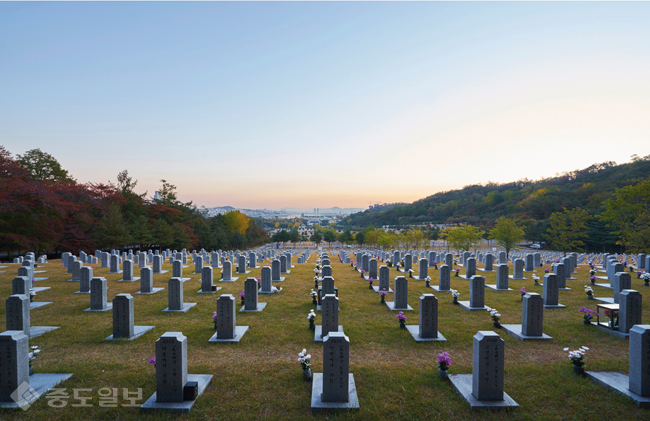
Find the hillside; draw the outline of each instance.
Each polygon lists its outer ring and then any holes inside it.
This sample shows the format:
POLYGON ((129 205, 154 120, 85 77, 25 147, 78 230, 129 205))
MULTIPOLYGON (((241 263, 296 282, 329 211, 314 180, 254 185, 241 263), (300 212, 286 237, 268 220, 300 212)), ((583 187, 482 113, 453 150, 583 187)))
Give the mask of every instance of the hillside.
MULTIPOLYGON (((624 164, 609 162, 595 164, 583 169, 565 173, 555 177, 533 181, 525 179, 503 184, 491 183, 484 185, 470 185, 458 190, 441 192, 409 204, 396 206, 390 209, 378 211, 366 211, 350 215, 346 220, 347 226, 358 227, 423 223, 457 223, 461 222, 489 228, 499 216, 517 218, 526 228, 527 236, 531 239, 538 240, 540 230, 545 230, 544 221, 554 212, 577 207, 587 209, 591 215, 599 215, 601 203, 614 194, 615 189, 634 184, 647 179, 650 175, 650 156, 642 158, 634 157, 632 162, 624 164)), ((609 231, 597 220, 591 220, 590 225, 594 235, 592 241, 610 243, 612 239, 607 237, 609 231)))

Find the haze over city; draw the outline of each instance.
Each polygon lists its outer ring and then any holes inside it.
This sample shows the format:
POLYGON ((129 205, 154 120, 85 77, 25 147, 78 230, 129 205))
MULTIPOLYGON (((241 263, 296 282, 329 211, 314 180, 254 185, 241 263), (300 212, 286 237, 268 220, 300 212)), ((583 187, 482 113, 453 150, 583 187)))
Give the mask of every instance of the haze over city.
POLYGON ((0 144, 16 155, 37 147, 53 155, 80 182, 108 182, 125 168, 138 183, 138 192, 159 190, 161 178, 177 186, 180 199, 204 206, 328 208, 333 206, 367 208, 369 203, 406 202, 470 184, 540 178, 606 161, 627 162, 632 154, 650 155, 650 7, 649 3, 338 3, 80 3, 1 3, 0 8, 0 144))

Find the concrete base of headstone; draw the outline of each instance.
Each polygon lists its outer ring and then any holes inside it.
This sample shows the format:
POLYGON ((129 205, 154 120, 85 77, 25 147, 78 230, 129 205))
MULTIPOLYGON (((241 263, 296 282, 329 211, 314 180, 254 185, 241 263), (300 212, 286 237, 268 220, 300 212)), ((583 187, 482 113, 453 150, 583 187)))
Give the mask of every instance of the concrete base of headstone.
POLYGON ((509 334, 514 337, 522 341, 531 340, 549 340, 553 338, 551 336, 542 333, 542 336, 526 336, 522 334, 522 325, 514 324, 502 324, 501 326, 503 330, 504 330, 509 334))
POLYGON ((46 333, 61 328, 57 326, 31 326, 30 329, 29 338, 31 339, 42 335, 46 333))
POLYGON ((127 337, 114 338, 112 334, 104 340, 108 341, 119 341, 124 340, 131 341, 141 336, 148 331, 156 327, 154 326, 134 326, 134 332, 133 336, 127 338, 127 337))
POLYGON ((208 343, 236 343, 240 341, 244 335, 249 329, 249 326, 235 326, 234 338, 230 339, 225 339, 217 338, 217 332, 209 339, 208 343))
POLYGON ((545 310, 546 309, 561 308, 566 308, 566 306, 561 304, 556 304, 558 305, 544 305, 545 310))
POLYGON ((286 270, 286 271, 280 273, 286 274, 290 274, 292 272, 290 270, 286 270))
POLYGON ((48 271, 42 270, 40 271, 34 271, 35 275, 37 273, 45 273, 48 271))
POLYGON ((216 293, 216 291, 218 291, 222 289, 222 287, 216 287, 214 291, 205 291, 199 290, 198 293, 216 293))
MULTIPOLYGON (((609 281, 609 278, 606 276, 597 276, 597 280, 598 279, 609 281)), ((605 272, 604 270, 603 272, 605 272)))
POLYGON ((461 278, 467 280, 471 280, 471 276, 469 277, 468 277, 465 275, 461 275, 455 276, 456 275, 452 276, 452 278, 455 277, 461 278))
POLYGON ((415 340, 415 341, 419 342, 436 341, 447 341, 445 337, 438 331, 437 336, 436 338, 423 338, 419 336, 419 325, 407 325, 406 328, 415 340))
POLYGON ((348 402, 322 402, 321 397, 323 390, 323 373, 313 373, 311 407, 312 413, 325 412, 334 412, 359 409, 359 402, 355 384, 353 374, 349 372, 348 402))
POLYGON ((505 289, 501 289, 497 288, 497 285, 493 285, 489 284, 491 285, 485 285, 485 287, 496 291, 511 291, 514 289, 509 288, 505 289))
POLYGON ((486 310, 488 307, 484 305, 485 306, 479 307, 471 307, 470 305, 470 301, 458 301, 458 305, 462 308, 466 310, 474 311, 475 310, 486 310))
POLYGON ((585 374, 593 381, 607 388, 630 398, 641 408, 646 409, 650 409, 650 397, 643 397, 634 393, 629 390, 629 376, 622 373, 614 372, 606 372, 586 371, 585 374))
MULTIPOLYGON (((156 402, 157 396, 156 391, 154 393, 140 408, 141 411, 146 412, 150 412, 162 410, 176 414, 185 414, 189 413, 196 400, 179 402, 156 402)), ((198 383, 198 391, 197 398, 200 396, 211 382, 213 375, 201 374, 187 374, 187 382, 194 381, 198 383)))
POLYGON ((430 286, 430 288, 436 291, 441 292, 446 292, 452 290, 450 289, 440 289, 440 287, 435 285, 434 286, 430 286))
POLYGON ((487 270, 483 268, 478 268, 475 270, 483 272, 492 272, 496 271, 494 269, 490 270, 487 270))
POLYGON ((612 297, 595 297, 595 295, 593 299, 595 300, 609 304, 614 304, 614 298, 612 297))
POLYGON ((422 278, 421 278, 418 276, 412 276, 412 278, 410 279, 419 280, 425 281, 426 279, 426 277, 422 278))
POLYGON ((509 275, 508 278, 514 280, 525 280, 528 278, 522 277, 514 277, 514 275, 509 275))
MULTIPOLYGON (((373 286, 373 288, 374 292, 378 293, 379 291, 379 286, 373 286)), ((393 292, 393 291, 390 287, 388 290, 389 293, 393 292)))
POLYGON ((257 269, 261 267, 262 266, 257 266, 257 265, 255 266, 249 266, 249 269, 257 269))
POLYGON ((158 272, 153 272, 153 274, 162 274, 170 272, 167 270, 162 270, 158 272))
POLYGON ((260 290, 259 289, 258 294, 272 294, 280 292, 283 288, 281 287, 276 291, 264 291, 260 290))
POLYGON ((191 280, 191 278, 187 278, 183 277, 185 278, 180 278, 182 282, 185 282, 191 280))
MULTIPOLYGON (((39 278, 33 278, 33 282, 44 281, 42 280, 47 280, 50 278, 46 277, 43 277, 39 278)), ((77 282, 81 282, 79 281, 74 281, 77 282)))
POLYGON ((80 282, 80 279, 76 280, 72 279, 70 279, 66 282, 80 282))
MULTIPOLYGON (((240 278, 238 277, 231 277, 231 279, 229 280, 224 280, 223 278, 218 281, 219 282, 234 282, 238 280, 240 278)), ((281 279, 284 280, 284 278, 281 279)))
POLYGON ((110 271, 109 273, 111 274, 115 274, 124 273, 122 272, 124 271, 120 270, 115 272, 110 271))
POLYGON ((152 288, 152 291, 150 292, 143 292, 139 291, 134 294, 149 295, 154 294, 161 291, 165 289, 166 288, 152 288))
POLYGON ((447 375, 454 388, 470 405, 472 409, 483 410, 499 410, 520 407, 508 394, 504 392, 504 400, 499 401, 485 400, 478 400, 472 395, 473 375, 469 374, 456 374, 452 375, 447 375))
POLYGON ((533 270, 525 270, 522 272, 529 273, 534 273, 537 271, 533 270))
POLYGON ((558 288, 559 291, 570 291, 573 289, 569 288, 565 287, 566 288, 558 288))
MULTIPOLYGON (((317 342, 323 342, 324 337, 321 337, 322 333, 322 325, 316 325, 315 328, 314 341, 317 342)), ((339 324, 338 328, 338 332, 344 333, 343 332, 343 326, 339 324)))
POLYGON ((51 289, 51 287, 33 287, 32 289, 35 293, 51 289))
POLYGON ((613 288, 608 282, 607 284, 603 283, 596 283, 593 285, 600 287, 609 289, 613 289, 613 288))
POLYGON ((239 311, 242 312, 261 312, 267 305, 267 303, 262 303, 258 302, 257 307, 255 310, 246 310, 244 305, 239 311))
POLYGON ((595 322, 592 322, 592 325, 596 327, 598 329, 603 332, 605 332, 620 339, 629 339, 629 333, 624 333, 618 330, 613 330, 608 328, 604 326, 599 325, 595 322))
POLYGON ((125 280, 123 279, 117 281, 119 282, 134 282, 140 280, 140 277, 134 277, 130 280, 125 280))
MULTIPOLYGON (((38 373, 29 376, 29 387, 36 392, 31 394, 34 398, 33 400, 21 402, 21 404, 32 404, 39 398, 47 394, 47 392, 60 383, 72 377, 73 373, 38 373)), ((0 402, 0 408, 17 409, 21 407, 13 400, 10 402, 0 402)))
POLYGON ((168 308, 164 309, 163 312, 180 312, 184 313, 187 312, 193 307, 197 305, 197 303, 183 303, 183 308, 179 310, 171 310, 168 308))
MULTIPOLYGON (((280 277, 280 279, 272 279, 272 282, 281 282, 285 280, 287 278, 283 277, 280 277)), ((320 280, 322 280, 321 278, 320 280)))
POLYGON ((108 301, 106 309, 100 310, 102 309, 96 310, 89 308, 84 310, 84 311, 91 312, 102 312, 111 311, 113 307, 112 303, 108 301))
POLYGON ((54 303, 52 302, 30 302, 30 310, 31 310, 45 306, 54 303))
POLYGON ((411 311, 414 309, 409 305, 407 303, 407 308, 396 308, 395 306, 395 302, 393 301, 386 301, 385 303, 389 310, 394 311, 411 311))
POLYGON ((247 271, 241 272, 238 271, 235 273, 240 274, 247 274, 251 273, 251 271, 247 271))

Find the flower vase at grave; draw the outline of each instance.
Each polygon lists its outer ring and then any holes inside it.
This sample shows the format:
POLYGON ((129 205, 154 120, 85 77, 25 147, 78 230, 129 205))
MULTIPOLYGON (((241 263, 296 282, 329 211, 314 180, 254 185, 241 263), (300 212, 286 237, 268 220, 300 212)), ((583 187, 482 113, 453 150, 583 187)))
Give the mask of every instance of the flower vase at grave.
POLYGON ((448 378, 448 374, 446 369, 439 368, 438 371, 439 377, 444 380, 446 380, 448 378))
POLYGON ((498 321, 494 321, 493 324, 495 328, 501 328, 501 326, 499 322, 498 321))
POLYGON ((373 290, 372 280, 371 282, 370 280, 369 285, 369 289, 372 290, 373 290))
POLYGON ((456 305, 458 304, 458 300, 457 297, 454 297, 453 300, 453 304, 457 304, 456 305))
POLYGON ((583 321, 585 325, 591 325, 591 321, 588 319, 584 319, 583 321))
POLYGON ((310 380, 311 380, 312 376, 311 368, 305 368, 307 369, 303 369, 303 379, 307 381, 310 380))
POLYGON ((585 375, 585 370, 584 366, 573 365, 573 370, 576 375, 583 376, 585 375))
POLYGON ((405 321, 403 320, 401 320, 399 321, 400 325, 400 329, 404 329, 406 328, 405 321))
POLYGON ((383 295, 379 296, 381 297, 381 304, 385 304, 385 296, 383 295))
POLYGON ((426 287, 429 288, 430 286, 430 281, 428 280, 426 280, 426 287))
POLYGON ((317 305, 317 301, 316 297, 313 297, 312 299, 312 303, 313 305, 317 305))
POLYGON ((311 331, 314 331, 315 329, 315 324, 314 320, 311 320, 310 318, 309 323, 309 327, 311 331))

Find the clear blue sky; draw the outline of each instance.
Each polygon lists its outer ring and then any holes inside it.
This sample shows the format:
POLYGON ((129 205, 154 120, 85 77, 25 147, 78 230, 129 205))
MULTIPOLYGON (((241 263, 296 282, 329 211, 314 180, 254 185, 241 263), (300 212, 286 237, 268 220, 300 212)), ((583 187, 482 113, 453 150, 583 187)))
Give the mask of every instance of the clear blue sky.
POLYGON ((368 206, 368 202, 410 201, 469 184, 545 177, 609 160, 624 162, 633 154, 650 155, 650 3, 585 2, 339 3, 224 3, 120 2, 22 3, 0 2, 0 144, 16 155, 37 147, 52 154, 81 182, 115 180, 118 172, 125 169, 152 195, 163 178, 178 186, 179 197, 205 206, 268 207, 368 206))

